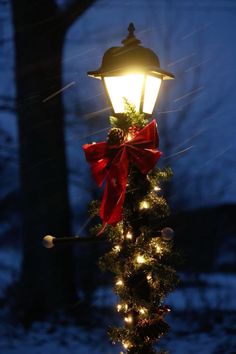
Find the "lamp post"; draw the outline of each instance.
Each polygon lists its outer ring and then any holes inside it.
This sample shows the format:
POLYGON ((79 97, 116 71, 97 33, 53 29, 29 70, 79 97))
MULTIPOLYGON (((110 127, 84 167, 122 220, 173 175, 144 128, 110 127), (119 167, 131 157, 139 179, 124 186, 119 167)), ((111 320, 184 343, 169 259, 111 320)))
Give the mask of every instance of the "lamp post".
POLYGON ((108 48, 103 57, 101 67, 97 70, 88 72, 89 76, 102 80, 107 97, 111 104, 113 116, 110 120, 112 127, 105 142, 83 145, 86 158, 90 165, 94 177, 99 187, 105 180, 105 187, 99 213, 103 227, 99 226, 99 234, 105 231, 105 236, 112 245, 111 249, 100 261, 101 269, 107 269, 115 274, 115 281, 114 290, 119 299, 116 310, 124 315, 124 326, 120 328, 112 328, 109 332, 111 338, 114 343, 121 342, 127 354, 159 354, 152 345, 167 333, 169 327, 164 317, 170 310, 168 306, 163 304, 164 297, 177 285, 178 278, 171 262, 174 231, 165 225, 169 212, 168 206, 164 198, 157 195, 162 182, 169 177, 168 172, 156 170, 155 166, 161 154, 157 147, 159 143, 156 120, 148 122, 148 118, 152 115, 161 85, 163 80, 174 79, 174 75, 162 69, 157 55, 151 50, 142 46, 140 41, 134 34, 135 29, 132 23, 128 27, 128 37, 122 41, 123 46, 108 48))
POLYGON ((154 109, 162 81, 167 80, 174 79, 174 75, 166 71, 161 68, 159 59, 153 51, 140 45, 141 41, 134 36, 135 27, 131 22, 128 28, 129 35, 122 41, 123 47, 113 47, 107 50, 103 57, 101 67, 97 70, 88 72, 88 75, 94 78, 101 79, 113 110, 113 115, 118 115, 125 112, 125 99, 134 106, 137 112, 151 115, 154 109))

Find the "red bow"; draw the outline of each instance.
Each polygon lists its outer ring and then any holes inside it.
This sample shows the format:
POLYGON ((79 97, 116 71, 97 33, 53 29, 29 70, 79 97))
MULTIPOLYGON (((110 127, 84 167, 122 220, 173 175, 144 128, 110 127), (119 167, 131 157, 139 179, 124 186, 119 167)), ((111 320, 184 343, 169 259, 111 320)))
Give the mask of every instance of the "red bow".
POLYGON ((154 119, 153 121, 138 132, 134 138, 119 145, 110 145, 106 142, 103 142, 91 144, 85 144, 83 147, 87 161, 91 164, 92 173, 98 186, 100 187, 106 178, 106 184, 100 210, 100 216, 103 221, 103 225, 107 223, 113 226, 122 219, 122 207, 124 202, 127 182, 129 161, 131 162, 145 175, 152 169, 153 169, 161 154, 161 152, 157 150, 159 143, 156 122, 154 119))

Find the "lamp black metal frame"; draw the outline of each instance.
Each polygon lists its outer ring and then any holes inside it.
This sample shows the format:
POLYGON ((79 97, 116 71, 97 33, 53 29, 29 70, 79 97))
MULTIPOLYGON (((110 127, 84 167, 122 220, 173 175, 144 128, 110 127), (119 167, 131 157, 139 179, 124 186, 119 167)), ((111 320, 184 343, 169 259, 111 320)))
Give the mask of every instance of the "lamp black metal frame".
POLYGON ((158 57, 151 49, 140 46, 141 42, 134 34, 135 28, 132 22, 130 23, 128 29, 128 36, 122 42, 123 46, 110 48, 104 53, 101 66, 96 70, 87 72, 88 76, 102 80, 106 95, 113 114, 119 117, 120 113, 115 113, 109 95, 104 79, 105 77, 120 76, 130 73, 141 73, 145 75, 143 84, 141 100, 139 110, 141 113, 143 109, 144 91, 146 80, 148 74, 161 79, 162 80, 168 80, 176 78, 173 74, 164 70, 160 66, 160 62, 158 57))

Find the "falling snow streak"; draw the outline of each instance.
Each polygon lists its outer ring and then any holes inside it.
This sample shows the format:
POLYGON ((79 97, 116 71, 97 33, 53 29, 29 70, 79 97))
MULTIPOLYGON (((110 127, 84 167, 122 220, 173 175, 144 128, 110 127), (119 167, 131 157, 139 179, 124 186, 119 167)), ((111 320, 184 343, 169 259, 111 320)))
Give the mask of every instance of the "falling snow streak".
POLYGON ((89 101, 90 100, 94 99, 101 96, 105 96, 104 95, 103 93, 99 93, 99 94, 88 97, 85 98, 80 100, 80 103, 89 101))
POLYGON ((76 237, 82 237, 78 235, 82 234, 80 233, 85 230, 85 229, 89 224, 93 218, 93 216, 89 216, 81 226, 76 234, 75 238, 76 237))
POLYGON ((33 94, 29 95, 25 97, 21 100, 19 101, 24 104, 25 103, 27 103, 27 101, 35 100, 36 98, 36 100, 41 96, 38 94, 33 94))
POLYGON ((206 59, 197 64, 194 65, 185 70, 185 72, 188 72, 193 70, 206 63, 210 61, 211 59, 212 58, 207 58, 209 59, 206 59))
POLYGON ((138 37, 143 35, 141 34, 143 34, 154 31, 160 31, 162 27, 163 29, 167 27, 165 25, 161 25, 159 26, 154 26, 143 29, 145 30, 136 31, 136 36, 138 37))
POLYGON ((72 136, 68 138, 67 137, 67 142, 75 139, 78 141, 86 139, 92 136, 96 136, 104 132, 109 130, 110 128, 111 127, 107 127, 102 129, 101 129, 86 135, 82 136, 75 136, 75 135, 74 133, 72 138, 72 136))
POLYGON ((182 108, 178 109, 164 111, 159 111, 158 110, 157 115, 166 114, 177 112, 183 111, 182 110, 182 108))
POLYGON ((178 101, 187 97, 200 91, 203 90, 204 87, 202 86, 198 88, 196 88, 196 89, 189 92, 185 94, 184 95, 177 98, 172 101, 177 102, 178 102, 178 101))
POLYGON ((196 146, 193 145, 177 152, 166 157, 164 157, 165 160, 168 159, 178 156, 186 152, 196 146))
POLYGON ((87 120, 93 118, 97 115, 104 112, 111 110, 111 107, 107 107, 109 108, 104 108, 100 110, 89 113, 84 115, 84 118, 87 120))
POLYGON ((190 105, 195 101, 198 99, 199 99, 200 94, 204 93, 203 92, 203 91, 199 93, 198 96, 195 97, 190 100, 183 105, 182 104, 181 111, 185 110, 184 109, 184 108, 190 105))
POLYGON ((183 57, 172 62, 167 65, 169 67, 173 66, 186 60, 190 58, 191 58, 197 54, 193 52, 194 53, 189 54, 191 55, 183 56, 183 57))
POLYGON ((194 35, 202 31, 207 29, 212 23, 208 23, 201 27, 192 31, 193 32, 190 32, 181 38, 183 40, 184 40, 192 36, 193 35, 194 35))
POLYGON ((206 161, 201 167, 202 168, 208 165, 212 162, 219 157, 220 157, 230 150, 232 148, 232 144, 230 145, 226 148, 222 150, 218 153, 216 154, 211 158, 206 161))
POLYGON ((73 80, 72 82, 68 84, 59 90, 58 90, 43 100, 43 104, 44 103, 48 101, 56 96, 70 87, 76 84, 75 80, 74 82, 73 80))
POLYGON ((61 62, 67 62, 78 58, 79 57, 86 55, 91 52, 97 50, 97 48, 95 47, 90 49, 89 49, 83 52, 69 57, 62 60, 64 61, 61 62))
POLYGON ((195 138, 196 137, 200 135, 204 132, 207 131, 207 128, 202 128, 204 129, 201 129, 197 132, 188 138, 186 139, 178 145, 174 147, 176 148, 174 149, 179 149, 179 148, 195 138))

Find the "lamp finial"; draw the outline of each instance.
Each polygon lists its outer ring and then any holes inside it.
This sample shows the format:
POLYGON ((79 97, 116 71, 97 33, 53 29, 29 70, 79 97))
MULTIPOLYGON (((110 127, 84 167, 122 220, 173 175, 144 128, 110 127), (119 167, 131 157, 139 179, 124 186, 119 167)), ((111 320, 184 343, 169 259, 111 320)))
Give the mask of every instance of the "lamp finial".
POLYGON ((128 36, 129 38, 134 37, 135 37, 134 33, 135 29, 134 24, 131 22, 129 25, 128 29, 129 35, 128 36))
POLYGON ((131 22, 128 27, 128 33, 129 31, 127 38, 122 41, 122 44, 124 44, 124 46, 133 45, 138 45, 142 42, 138 39, 137 39, 134 33, 135 29, 134 24, 131 22))

